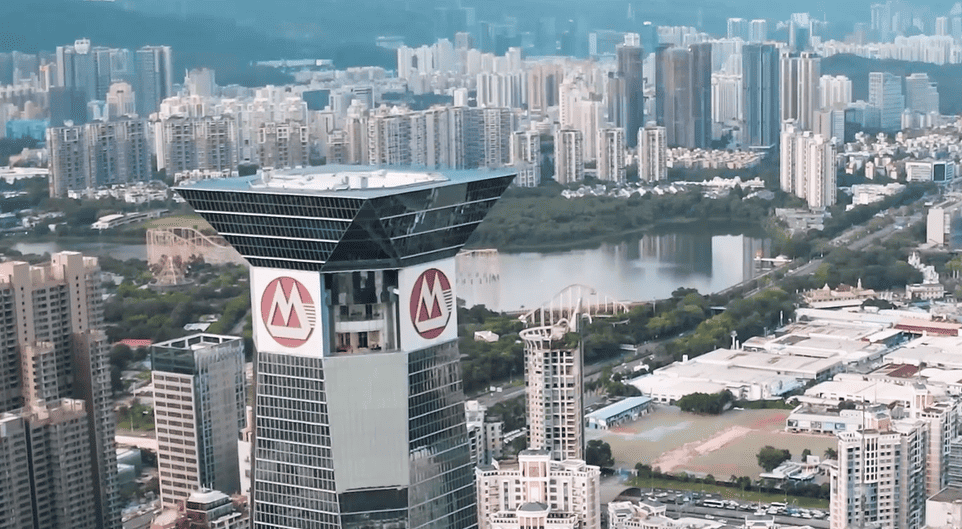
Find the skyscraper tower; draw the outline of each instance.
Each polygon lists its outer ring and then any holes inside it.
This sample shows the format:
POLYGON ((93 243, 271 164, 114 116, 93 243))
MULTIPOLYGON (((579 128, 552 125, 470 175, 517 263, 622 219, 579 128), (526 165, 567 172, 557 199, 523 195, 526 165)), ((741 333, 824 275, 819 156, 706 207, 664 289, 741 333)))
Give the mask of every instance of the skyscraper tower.
POLYGON ((695 148, 707 148, 711 140, 711 43, 701 43, 684 48, 659 46, 656 59, 656 112, 658 124, 666 128, 668 145, 695 148))
POLYGON ((201 488, 208 488, 228 494, 239 493, 241 489, 237 439, 246 422, 246 401, 243 342, 241 338, 208 334, 195 334, 151 346, 152 379, 154 386, 154 404, 158 446, 157 454, 161 499, 164 508, 177 509, 194 492, 201 488), (184 406, 193 411, 191 420, 183 415, 184 406), (184 454, 185 449, 193 450, 194 455, 184 454))
POLYGON ((901 115, 905 108, 905 98, 902 91, 902 78, 887 72, 870 72, 869 77, 869 103, 880 110, 880 127, 883 132, 897 132, 901 127, 901 115))
POLYGON ((814 122, 814 113, 819 107, 818 89, 821 75, 820 70, 821 57, 813 53, 806 52, 796 53, 783 52, 780 59, 780 118, 782 122, 789 120, 795 120, 799 128, 806 130, 812 130, 814 122))
POLYGON ((158 110, 161 101, 173 95, 173 71, 172 52, 170 46, 146 46, 136 51, 135 60, 137 83, 135 90, 137 94, 136 105, 138 114, 142 117, 147 117, 158 110))
POLYGON ((624 104, 618 106, 625 110, 624 123, 614 122, 625 130, 628 147, 635 147, 637 143, 638 129, 644 125, 644 90, 643 63, 644 51, 640 44, 639 34, 630 33, 625 35, 625 42, 616 48, 618 65, 617 76, 621 81, 620 88, 625 91, 620 95, 624 100, 624 104))
POLYGON ((97 98, 97 77, 95 55, 91 53, 91 42, 86 39, 79 39, 71 46, 58 46, 56 50, 58 86, 78 91, 86 102, 97 98))
POLYGON ((249 177, 201 181, 177 189, 183 197, 250 262, 256 360, 255 422, 252 495, 254 528, 358 528, 362 527, 473 528, 477 521, 458 354, 454 256, 515 177, 511 170, 432 172, 327 166, 262 173, 249 177))
POLYGON ((769 146, 777 144, 779 136, 779 57, 777 48, 772 44, 746 44, 742 50, 742 58, 744 97, 745 132, 744 140, 748 146, 769 146))

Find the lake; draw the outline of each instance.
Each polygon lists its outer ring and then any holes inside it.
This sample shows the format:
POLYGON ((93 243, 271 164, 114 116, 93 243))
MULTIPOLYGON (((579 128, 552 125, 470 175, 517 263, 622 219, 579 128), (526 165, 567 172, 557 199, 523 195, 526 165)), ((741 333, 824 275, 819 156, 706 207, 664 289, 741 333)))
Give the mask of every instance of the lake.
POLYGON ((93 256, 109 256, 122 261, 132 259, 147 260, 147 249, 145 244, 126 244, 110 242, 58 241, 50 241, 48 242, 21 242, 11 245, 11 248, 25 254, 34 254, 41 255, 45 253, 54 253, 64 251, 76 251, 93 256))
POLYGON ((513 311, 541 306, 570 284, 584 284, 621 301, 644 301, 667 298, 679 287, 695 288, 702 293, 718 292, 753 277, 758 273, 754 259, 756 255, 769 257, 770 241, 759 234, 725 234, 685 230, 672 232, 647 234, 621 243, 600 245, 597 249, 544 253, 505 253, 487 250, 461 252, 458 257, 457 296, 465 300, 468 306, 483 304, 492 310, 513 311))

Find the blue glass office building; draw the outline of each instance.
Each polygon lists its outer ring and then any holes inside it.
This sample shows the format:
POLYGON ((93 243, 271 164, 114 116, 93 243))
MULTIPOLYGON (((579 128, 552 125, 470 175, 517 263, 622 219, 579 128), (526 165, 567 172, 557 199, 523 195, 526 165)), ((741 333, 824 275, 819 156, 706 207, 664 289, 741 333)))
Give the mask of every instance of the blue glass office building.
POLYGON ((257 350, 252 500, 255 529, 293 528, 471 528, 477 525, 473 469, 469 460, 458 349, 454 257, 516 175, 506 170, 429 172, 425 171, 326 166, 262 173, 249 177, 202 181, 177 188, 183 197, 250 262, 254 337, 257 350))

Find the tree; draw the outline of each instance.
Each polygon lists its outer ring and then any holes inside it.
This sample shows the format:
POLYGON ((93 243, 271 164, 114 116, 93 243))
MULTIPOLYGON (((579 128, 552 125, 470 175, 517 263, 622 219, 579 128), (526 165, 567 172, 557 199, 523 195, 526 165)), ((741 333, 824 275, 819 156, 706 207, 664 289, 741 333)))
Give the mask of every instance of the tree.
POLYGON ((827 459, 837 459, 838 455, 836 450, 832 448, 826 448, 823 455, 827 459))
POLYGON ((647 464, 637 463, 635 467, 637 477, 644 479, 650 479, 653 475, 653 471, 652 466, 647 464))
POLYGON ((756 457, 759 466, 763 468, 766 472, 770 472, 777 467, 783 462, 791 459, 791 455, 789 451, 784 449, 777 449, 771 446, 765 445, 758 453, 756 457))
POLYGON ((812 453, 810 449, 807 448, 802 451, 801 458, 802 462, 806 462, 808 455, 809 457, 812 453))
POLYGON ((600 467, 605 467, 609 468, 614 465, 614 461, 611 450, 610 445, 604 441, 598 440, 592 440, 587 443, 585 454, 585 460, 588 465, 594 465, 600 467))

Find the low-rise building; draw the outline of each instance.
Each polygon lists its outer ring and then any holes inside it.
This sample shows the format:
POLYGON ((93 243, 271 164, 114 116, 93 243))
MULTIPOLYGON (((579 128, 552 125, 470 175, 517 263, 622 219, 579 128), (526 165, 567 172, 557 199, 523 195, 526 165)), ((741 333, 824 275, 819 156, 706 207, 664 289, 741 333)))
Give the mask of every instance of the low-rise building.
POLYGON ((888 415, 888 409, 882 405, 867 406, 854 409, 846 409, 835 406, 810 404, 806 403, 798 406, 790 413, 786 420, 786 431, 794 433, 806 433, 835 435, 844 432, 852 432, 859 431, 867 424, 880 419, 888 415))
POLYGON ((494 462, 476 469, 476 482, 478 493, 478 529, 525 529, 534 527, 565 529, 599 529, 601 525, 599 478, 601 469, 579 460, 554 461, 547 450, 525 450, 520 453, 516 461, 494 462))
POLYGON ((591 429, 607 429, 628 422, 636 420, 641 416, 649 412, 652 399, 648 397, 629 397, 590 413, 585 416, 585 427, 591 429))
POLYGON ((955 486, 951 486, 930 497, 926 500, 925 517, 926 526, 930 529, 956 529, 962 521, 962 487, 955 486))
POLYGON ((832 290, 826 283, 822 288, 805 291, 802 295, 805 303, 812 307, 824 309, 861 306, 865 300, 875 298, 877 295, 873 289, 863 289, 860 281, 857 286, 853 287, 842 283, 832 290))

